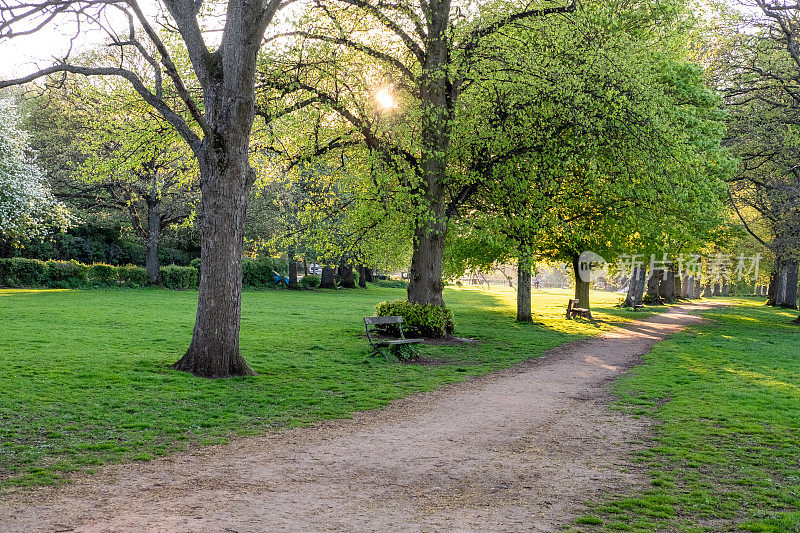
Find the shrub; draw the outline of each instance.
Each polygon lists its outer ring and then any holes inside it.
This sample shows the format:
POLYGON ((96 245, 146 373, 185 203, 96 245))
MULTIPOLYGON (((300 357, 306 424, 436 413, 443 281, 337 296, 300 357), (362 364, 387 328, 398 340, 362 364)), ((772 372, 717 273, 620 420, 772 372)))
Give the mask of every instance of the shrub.
POLYGON ((78 262, 74 260, 66 261, 59 261, 51 260, 46 263, 45 277, 47 286, 55 288, 74 288, 83 287, 88 284, 88 278, 89 266, 78 262))
POLYGON ((299 285, 304 288, 316 288, 320 286, 321 278, 316 275, 310 274, 302 277, 299 281, 299 285))
POLYGON ((117 271, 114 266, 102 263, 95 263, 90 266, 88 272, 88 277, 91 282, 108 285, 116 285, 117 279, 117 271))
POLYGON ((145 268, 133 265, 124 265, 116 268, 117 272, 117 276, 120 282, 126 285, 134 288, 147 285, 149 281, 149 277, 146 269, 145 268))
POLYGON ((243 286, 259 288, 267 286, 271 284, 272 280, 273 262, 268 258, 260 258, 256 260, 245 258, 243 260, 243 286))
POLYGON ((379 303, 376 307, 376 315, 381 316, 402 316, 404 323, 404 328, 409 335, 417 335, 432 338, 451 336, 454 330, 454 325, 451 311, 443 306, 423 305, 409 302, 405 300, 393 300, 379 303))
POLYGON ((180 290, 193 289, 197 287, 198 281, 198 269, 191 267, 183 267, 175 265, 168 265, 159 269, 164 287, 169 289, 180 290))
POLYGON ((381 287, 390 288, 401 288, 405 289, 408 288, 409 282, 402 280, 396 280, 376 278, 373 283, 377 286, 381 287))
POLYGON ((273 259, 265 259, 272 263, 272 268, 279 274, 284 276, 288 275, 288 261, 284 259, 278 258, 273 259))
POLYGON ((11 287, 26 286, 34 286, 43 284, 45 280, 45 263, 41 261, 33 259, 17 258, 2 259, 0 267, 0 284, 11 287))

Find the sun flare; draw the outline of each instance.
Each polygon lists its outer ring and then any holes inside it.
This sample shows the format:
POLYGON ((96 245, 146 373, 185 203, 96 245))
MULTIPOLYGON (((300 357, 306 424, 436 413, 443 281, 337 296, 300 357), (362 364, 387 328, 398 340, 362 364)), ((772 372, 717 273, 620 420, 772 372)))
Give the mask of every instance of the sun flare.
POLYGON ((388 87, 380 90, 375 94, 375 98, 380 107, 386 109, 391 109, 397 106, 390 92, 388 87))

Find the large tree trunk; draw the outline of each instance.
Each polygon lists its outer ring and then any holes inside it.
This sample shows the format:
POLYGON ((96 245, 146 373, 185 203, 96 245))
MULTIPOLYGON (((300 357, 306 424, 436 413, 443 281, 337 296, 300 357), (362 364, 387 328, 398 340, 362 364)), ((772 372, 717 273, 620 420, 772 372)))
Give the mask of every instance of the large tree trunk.
POLYGON ((339 267, 339 283, 340 287, 349 288, 356 288, 355 280, 352 266, 348 263, 346 261, 342 261, 339 267))
POLYGON ((646 275, 644 267, 637 265, 634 269, 630 280, 626 299, 623 305, 627 307, 632 307, 636 304, 641 304, 643 298, 645 287, 645 279, 646 275))
POLYGON ((146 241, 146 267, 148 275, 148 283, 151 285, 161 285, 160 266, 158 254, 158 249, 160 238, 161 225, 160 208, 160 202, 155 201, 153 202, 148 202, 148 231, 146 241))
POLYGON ((288 264, 288 287, 294 289, 298 288, 298 281, 297 274, 298 276, 297 262, 294 258, 292 253, 290 254, 288 264))
POLYGON ((408 300, 413 303, 444 306, 443 294, 442 266, 447 224, 447 192, 445 188, 447 181, 447 160, 455 106, 459 97, 459 87, 448 84, 449 76, 446 66, 450 58, 450 42, 449 27, 450 3, 445 1, 433 7, 427 26, 428 32, 425 44, 426 52, 420 73, 419 84, 421 110, 420 133, 422 148, 420 183, 419 187, 425 194, 415 202, 415 208, 421 212, 417 214, 413 238, 413 249, 410 272, 410 282, 407 291, 408 300))
POLYGON ((365 281, 370 283, 374 283, 374 273, 372 268, 370 267, 366 267, 365 265, 364 269, 365 281))
POLYGON ((221 146, 205 148, 205 157, 200 159, 202 203, 201 228, 201 273, 196 321, 190 346, 185 354, 173 367, 204 377, 221 377, 254 374, 241 355, 239 349, 239 339, 241 312, 242 265, 245 218, 249 191, 253 178, 248 161, 248 136, 241 136, 221 146))
POLYGON ((436 200, 440 205, 440 209, 436 209, 433 215, 438 217, 438 221, 428 221, 416 229, 414 233, 414 242, 410 272, 410 281, 407 291, 408 301, 414 303, 444 306, 443 294, 442 268, 445 240, 445 225, 443 219, 444 212, 443 198, 436 200))
POLYGON ((776 297, 778 281, 778 273, 780 269, 780 264, 777 259, 770 275, 770 277, 767 294, 767 301, 766 305, 771 306, 776 305, 776 297))
POLYGON ((328 266, 324 266, 322 270, 321 279, 320 283, 319 288, 334 289, 336 288, 335 281, 335 268, 328 266))
POLYGON ((795 309, 797 308, 798 286, 798 263, 794 261, 785 261, 782 266, 781 276, 782 280, 779 285, 780 293, 780 298, 777 302, 778 306, 795 309))
POLYGON ((249 191, 255 180, 255 172, 249 164, 250 139, 255 113, 255 73, 258 53, 265 30, 275 14, 275 8, 265 8, 261 2, 232 2, 228 8, 225 30, 217 50, 211 54, 194 36, 192 23, 196 21, 193 11, 175 3, 167 3, 171 13, 177 20, 187 46, 189 58, 202 88, 203 99, 201 128, 203 136, 195 141, 192 147, 197 159, 200 172, 201 206, 201 270, 196 321, 190 346, 185 354, 173 367, 201 376, 220 377, 254 374, 239 352, 239 339, 241 315, 242 264, 245 221, 249 191))
POLYGON ((683 299, 688 299, 692 297, 691 295, 693 291, 693 278, 685 274, 681 277, 680 290, 678 293, 679 297, 683 299))
POLYGON ((651 269, 649 277, 647 279, 647 295, 651 298, 653 302, 658 304, 662 303, 659 291, 664 272, 662 269, 656 268, 651 269))
POLYGON ((579 307, 587 309, 590 309, 590 283, 581 279, 579 272, 580 272, 579 256, 575 255, 573 258, 573 269, 575 280, 575 299, 579 299, 579 307))
POLYGON ((357 268, 358 276, 358 286, 361 288, 366 288, 366 275, 367 267, 363 265, 359 265, 357 268))
POLYGON ((667 302, 674 302, 676 299, 676 287, 674 270, 669 269, 665 269, 663 274, 665 278, 662 277, 659 286, 658 292, 661 299, 667 302))
POLYGON ((521 257, 518 262, 517 275, 518 273, 517 302, 517 321, 522 322, 532 322, 531 297, 531 271, 530 260, 526 257, 521 257))

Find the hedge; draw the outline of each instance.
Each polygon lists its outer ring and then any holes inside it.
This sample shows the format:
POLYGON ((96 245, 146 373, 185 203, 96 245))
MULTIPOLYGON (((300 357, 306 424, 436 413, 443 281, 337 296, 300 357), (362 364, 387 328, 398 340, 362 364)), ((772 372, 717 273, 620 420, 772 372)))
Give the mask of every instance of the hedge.
POLYGON ((116 285, 118 280, 117 267, 102 263, 94 263, 89 268, 88 277, 90 281, 96 284, 111 285, 116 285))
POLYGON ((130 287, 134 287, 134 288, 147 285, 149 281, 149 277, 146 269, 145 268, 133 265, 125 265, 123 266, 117 267, 117 275, 120 283, 130 287))
MULTIPOLYGON (((137 287, 148 285, 148 275, 145 268, 132 265, 115 266, 101 263, 87 265, 74 260, 66 261, 60 261, 52 260, 44 261, 22 258, 0 258, 0 286, 5 287, 23 288, 32 287, 63 288, 75 289, 101 285, 137 287)), ((194 288, 196 285, 196 269, 195 274, 194 288)))
POLYGON ((321 279, 318 275, 309 274, 302 277, 299 281, 299 285, 304 288, 316 288, 320 286, 321 279))
POLYGON ((430 338, 439 338, 453 335, 454 325, 451 311, 446 306, 436 306, 413 303, 404 300, 383 301, 375 307, 377 316, 403 316, 404 329, 408 334, 430 338))
POLYGON ((33 259, 17 258, 0 259, 0 285, 12 287, 19 287, 38 286, 43 284, 46 280, 45 274, 46 270, 45 266, 45 262, 33 259))
POLYGON ((162 283, 165 288, 179 290, 193 289, 197 288, 199 279, 198 270, 193 267, 182 267, 175 265, 170 265, 160 268, 162 283))
MULTIPOLYGON (((148 285, 148 275, 145 268, 132 265, 115 266, 103 263, 88 265, 73 260, 67 261, 43 260, 22 258, 0 258, 0 287, 17 287, 82 288, 100 285, 138 287, 148 285)), ((288 267, 286 261, 276 259, 264 258, 256 260, 245 258, 243 262, 243 285, 247 287, 260 288, 273 286, 273 271, 284 274, 288 267)), ((164 287, 177 290, 196 289, 199 281, 199 260, 195 260, 191 266, 185 267, 170 265, 161 267, 160 271, 164 287)), ((311 277, 305 284, 313 283, 311 277)))
POLYGON ((50 260, 45 263, 45 276, 44 283, 47 287, 54 288, 78 288, 88 286, 88 274, 90 267, 74 260, 66 261, 60 261, 50 260))

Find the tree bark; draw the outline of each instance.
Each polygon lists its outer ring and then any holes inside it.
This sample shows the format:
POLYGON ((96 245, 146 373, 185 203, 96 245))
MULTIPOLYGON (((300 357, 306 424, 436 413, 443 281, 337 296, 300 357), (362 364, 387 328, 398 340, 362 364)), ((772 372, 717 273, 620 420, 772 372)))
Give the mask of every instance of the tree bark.
POLYGON ((579 256, 575 255, 573 258, 573 269, 575 280, 575 298, 579 300, 579 307, 590 309, 590 283, 586 281, 581 280, 579 273, 580 269, 579 260, 579 256))
POLYGON ((319 288, 334 289, 336 288, 335 281, 335 268, 328 266, 323 266, 319 288))
POLYGON ((158 249, 160 238, 161 225, 160 202, 155 201, 153 202, 148 202, 148 232, 146 242, 146 267, 148 275, 148 283, 151 285, 161 285, 160 264, 158 254, 158 249))
POLYGON ((798 262, 794 261, 786 261, 785 264, 786 278, 783 301, 781 302, 781 306, 786 308, 797 309, 798 289, 798 262))
POLYGON ((363 265, 358 265, 357 270, 359 275, 358 284, 360 288, 366 288, 366 275, 367 267, 363 265))
POLYGON ((530 260, 526 257, 521 257, 518 261, 518 265, 517 272, 518 276, 517 299, 517 322, 532 322, 531 295, 531 271, 530 260))
POLYGON ((647 279, 647 295, 651 297, 653 302, 658 304, 663 303, 660 294, 660 287, 664 271, 658 268, 654 268, 650 270, 650 275, 647 279))
POLYGON ((298 280, 297 276, 298 272, 297 265, 297 261, 294 259, 293 254, 290 254, 290 258, 288 262, 288 284, 289 288, 294 289, 298 288, 298 280))
POLYGON ((249 132, 247 127, 247 133, 231 138, 220 146, 208 146, 200 159, 202 203, 201 228, 201 270, 196 321, 189 349, 173 367, 199 376, 211 378, 255 374, 238 351, 241 314, 242 265, 245 218, 252 173, 248 162, 249 132))
POLYGON ((778 273, 780 269, 780 264, 779 259, 776 259, 775 266, 770 274, 770 278, 767 293, 767 300, 766 305, 771 306, 776 305, 776 299, 778 280, 778 273))
POLYGON ((420 168, 420 188, 424 193, 416 203, 417 215, 414 229, 410 281, 407 291, 408 300, 413 303, 444 306, 442 272, 443 257, 447 227, 447 190, 447 159, 453 122, 454 109, 459 97, 458 85, 453 84, 446 67, 451 58, 451 38, 449 34, 450 1, 430 4, 432 11, 427 26, 428 33, 425 42, 425 52, 419 79, 419 94, 422 114, 420 124, 421 149, 420 168))
POLYGON ((443 294, 442 268, 445 238, 445 225, 443 221, 444 211, 443 198, 436 200, 440 205, 433 213, 438 217, 438 221, 428 221, 420 225, 414 232, 414 244, 410 272, 410 281, 407 291, 408 301, 414 303, 444 306, 443 294))
POLYGON ((661 299, 667 302, 674 302, 676 299, 676 283, 674 271, 670 269, 665 269, 664 271, 665 279, 661 278, 660 280, 658 293, 661 299))
POLYGON ((642 266, 636 266, 633 272, 630 280, 626 299, 623 305, 627 307, 632 307, 636 304, 641 304, 644 295, 646 276, 645 268, 642 266))
POLYGON ((351 289, 356 287, 355 280, 352 266, 348 263, 343 260, 339 267, 339 286, 345 288, 349 288, 351 289))
POLYGON ((699 276, 694 281, 694 294, 693 298, 698 299, 702 297, 702 284, 699 276))
POLYGON ((368 267, 364 266, 365 281, 370 283, 374 283, 374 272, 372 268, 368 267))

